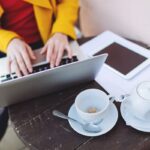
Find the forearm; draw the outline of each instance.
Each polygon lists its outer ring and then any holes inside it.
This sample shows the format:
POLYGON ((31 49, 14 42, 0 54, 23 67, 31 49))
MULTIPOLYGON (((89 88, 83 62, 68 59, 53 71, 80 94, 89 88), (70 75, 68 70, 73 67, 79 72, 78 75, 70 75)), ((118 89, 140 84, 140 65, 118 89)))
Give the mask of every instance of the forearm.
POLYGON ((56 19, 53 25, 52 31, 52 35, 53 34, 57 32, 60 32, 65 34, 69 36, 74 39, 76 38, 75 30, 74 29, 74 25, 77 19, 78 15, 78 10, 79 4, 78 0, 62 0, 57 6, 57 12, 56 19))
POLYGON ((6 53, 6 51, 7 47, 11 40, 15 38, 19 38, 19 35, 14 32, 2 29, 1 27, 0 29, 0 51, 1 51, 5 53, 6 53))

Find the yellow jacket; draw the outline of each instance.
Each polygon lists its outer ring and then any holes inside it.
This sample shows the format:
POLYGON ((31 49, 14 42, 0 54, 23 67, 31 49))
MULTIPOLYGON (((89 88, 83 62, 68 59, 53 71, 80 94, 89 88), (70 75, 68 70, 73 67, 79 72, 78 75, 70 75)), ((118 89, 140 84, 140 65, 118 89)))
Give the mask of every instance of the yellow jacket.
MULTIPOLYGON (((59 32, 63 33, 69 36, 74 39, 76 38, 75 32, 74 29, 74 24, 77 18, 78 10, 78 0, 23 0, 29 3, 33 4, 33 7, 35 15, 36 20, 41 37, 44 43, 46 43, 46 42, 54 33, 59 32), (53 15, 56 17, 54 24, 53 21, 53 15), (59 1, 61 2, 56 2, 59 1)), ((0 29, 0 50, 6 53, 6 50, 9 43, 13 38, 18 37, 17 33, 11 32, 13 31, 9 31, 2 29, 0 29)), ((1 17, 4 11, 0 4, 0 17, 1 17)))

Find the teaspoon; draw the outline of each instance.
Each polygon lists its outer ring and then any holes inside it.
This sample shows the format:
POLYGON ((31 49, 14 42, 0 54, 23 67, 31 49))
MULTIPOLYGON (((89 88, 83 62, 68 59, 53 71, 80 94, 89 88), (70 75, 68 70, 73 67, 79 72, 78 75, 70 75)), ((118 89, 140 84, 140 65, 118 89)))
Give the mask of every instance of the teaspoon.
POLYGON ((102 130, 100 126, 100 123, 104 120, 102 119, 97 123, 92 123, 94 122, 88 123, 82 123, 70 117, 69 117, 61 112, 57 110, 53 110, 52 113, 54 116, 64 119, 73 121, 81 125, 84 130, 88 132, 95 133, 100 132, 102 130))

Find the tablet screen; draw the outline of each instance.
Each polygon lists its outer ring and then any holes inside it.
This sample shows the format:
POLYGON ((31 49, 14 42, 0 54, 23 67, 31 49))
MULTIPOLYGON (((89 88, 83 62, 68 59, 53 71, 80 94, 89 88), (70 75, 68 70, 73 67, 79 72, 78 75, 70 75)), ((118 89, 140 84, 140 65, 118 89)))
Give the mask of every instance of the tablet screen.
POLYGON ((125 75, 126 75, 136 67, 146 60, 147 60, 147 58, 139 54, 134 52, 135 51, 132 51, 125 47, 117 43, 114 43, 112 44, 100 51, 95 54, 94 55, 94 56, 99 55, 104 53, 108 53, 109 55, 106 61, 106 65, 107 64, 121 73, 125 75))

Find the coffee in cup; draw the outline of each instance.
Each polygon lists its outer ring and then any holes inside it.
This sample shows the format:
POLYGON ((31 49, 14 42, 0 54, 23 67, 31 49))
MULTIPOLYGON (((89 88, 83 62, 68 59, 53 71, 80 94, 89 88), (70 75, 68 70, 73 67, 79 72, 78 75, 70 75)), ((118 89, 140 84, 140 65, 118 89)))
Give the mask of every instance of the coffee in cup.
POLYGON ((131 93, 129 97, 129 101, 131 101, 132 108, 133 112, 136 117, 145 121, 150 121, 150 81, 147 81, 140 83, 131 93))
POLYGON ((109 96, 105 93, 102 91, 98 89, 87 89, 78 94, 75 100, 75 106, 77 113, 80 117, 80 118, 86 122, 99 122, 100 120, 105 118, 107 114, 111 101, 109 100, 109 96))

